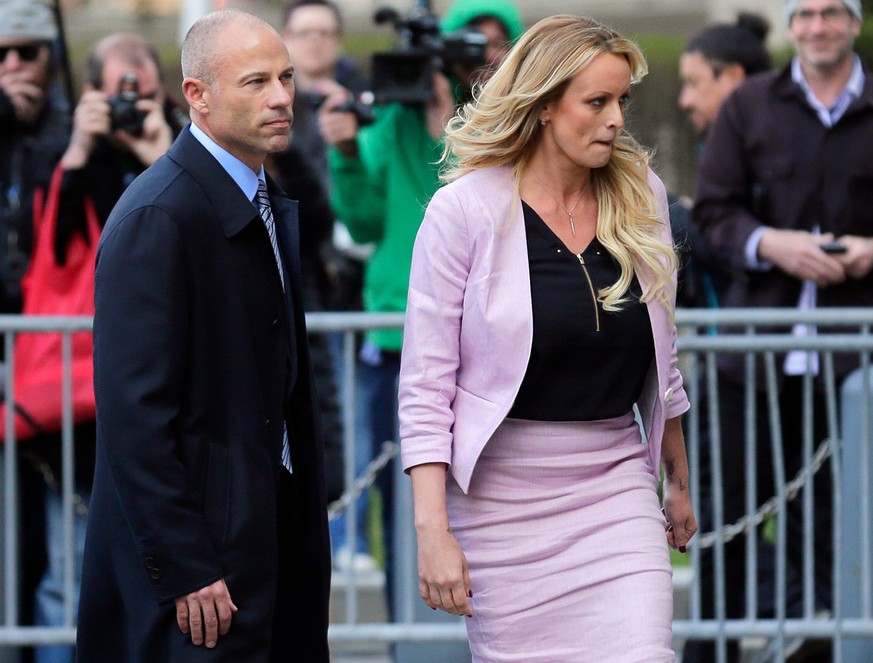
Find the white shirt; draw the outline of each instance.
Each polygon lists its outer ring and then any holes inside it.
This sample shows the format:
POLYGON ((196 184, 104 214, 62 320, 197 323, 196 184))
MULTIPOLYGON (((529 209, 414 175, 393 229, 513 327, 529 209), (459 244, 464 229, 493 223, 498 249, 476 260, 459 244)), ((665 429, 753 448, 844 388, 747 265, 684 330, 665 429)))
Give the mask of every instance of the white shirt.
POLYGON ((193 122, 190 125, 191 133, 220 164, 245 194, 248 200, 254 200, 258 187, 258 179, 264 179, 264 170, 262 165, 257 175, 251 168, 218 144, 193 122))

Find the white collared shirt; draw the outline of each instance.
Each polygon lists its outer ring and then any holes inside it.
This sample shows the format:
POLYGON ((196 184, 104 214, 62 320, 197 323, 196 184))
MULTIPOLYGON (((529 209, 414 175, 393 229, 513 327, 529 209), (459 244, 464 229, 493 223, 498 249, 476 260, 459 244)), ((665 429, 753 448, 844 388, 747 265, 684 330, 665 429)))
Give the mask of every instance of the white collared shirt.
POLYGON ((192 121, 190 125, 191 133, 220 164, 240 188, 249 200, 254 200, 258 187, 258 179, 264 179, 264 170, 262 165, 257 174, 248 166, 217 143, 192 121))

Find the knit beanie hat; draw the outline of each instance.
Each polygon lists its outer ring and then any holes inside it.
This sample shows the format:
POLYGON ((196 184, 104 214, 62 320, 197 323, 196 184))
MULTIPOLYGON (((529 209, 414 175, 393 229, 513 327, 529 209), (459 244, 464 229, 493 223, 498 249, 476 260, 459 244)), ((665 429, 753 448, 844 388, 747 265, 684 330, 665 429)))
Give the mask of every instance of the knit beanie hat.
POLYGON ((52 41, 57 38, 58 32, 52 10, 42 0, 0 0, 0 39, 25 39, 37 41, 52 41))
MULTIPOLYGON (((847 9, 858 21, 862 21, 862 10, 860 0, 842 0, 842 3, 847 9)), ((798 8, 802 1, 803 0, 785 0, 784 5, 784 15, 787 23, 790 23, 791 18, 798 8)))

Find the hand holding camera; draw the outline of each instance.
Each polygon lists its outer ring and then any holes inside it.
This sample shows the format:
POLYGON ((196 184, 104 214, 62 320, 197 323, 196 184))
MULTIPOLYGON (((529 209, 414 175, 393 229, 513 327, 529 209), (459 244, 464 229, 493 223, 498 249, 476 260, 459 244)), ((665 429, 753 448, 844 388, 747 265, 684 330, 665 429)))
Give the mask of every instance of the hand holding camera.
POLYGON ((72 136, 66 151, 61 160, 62 167, 66 170, 78 169, 84 167, 94 149, 98 136, 104 136, 109 134, 111 126, 109 112, 109 106, 106 100, 106 95, 99 91, 91 89, 83 93, 74 111, 72 136))
POLYGON ((152 164, 169 149, 173 141, 173 133, 165 117, 162 104, 155 100, 149 99, 140 99, 136 101, 135 110, 140 118, 135 126, 131 124, 119 126, 114 132, 114 138, 134 153, 143 165, 148 166, 152 164), (135 133, 129 130, 134 128, 139 130, 135 133))
POLYGON ((166 151, 172 143, 172 132, 164 116, 161 104, 153 100, 140 98, 136 74, 128 73, 121 79, 118 92, 112 96, 98 90, 86 90, 82 95, 74 113, 72 138, 61 163, 65 169, 81 168, 86 164, 97 143, 98 137, 105 137, 133 152, 144 165, 149 166, 166 151))
POLYGON ((110 109, 111 130, 116 131, 121 130, 133 136, 141 136, 143 128, 143 124, 147 113, 137 106, 140 99, 138 76, 132 72, 128 72, 122 77, 117 94, 111 96, 107 99, 110 109))
POLYGON ((349 93, 341 87, 327 95, 319 105, 318 112, 319 129, 325 142, 336 147, 344 156, 353 157, 357 155, 356 137, 360 124, 356 113, 343 110, 349 102, 349 93))

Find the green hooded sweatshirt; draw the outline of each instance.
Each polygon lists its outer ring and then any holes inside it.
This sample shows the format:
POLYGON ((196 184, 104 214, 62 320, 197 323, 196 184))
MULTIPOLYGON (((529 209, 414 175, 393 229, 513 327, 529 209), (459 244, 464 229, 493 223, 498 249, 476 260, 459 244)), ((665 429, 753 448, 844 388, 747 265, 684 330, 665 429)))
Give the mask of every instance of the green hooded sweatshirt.
MULTIPOLYGON (((333 186, 333 203, 338 216, 343 219, 355 241, 362 243, 373 242, 376 248, 366 267, 363 296, 365 310, 373 312, 405 312, 413 244, 427 204, 439 186, 438 177, 442 143, 429 137, 423 107, 392 104, 381 109, 377 122, 360 130, 357 137, 359 157, 348 159, 332 148, 329 158, 333 186)), ((505 25, 511 41, 516 41, 523 31, 523 23, 517 7, 509 0, 456 0, 443 17, 441 27, 444 32, 455 31, 479 16, 493 16, 505 25)), ((398 352, 403 342, 400 330, 376 330, 366 337, 384 351, 398 352)))

